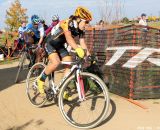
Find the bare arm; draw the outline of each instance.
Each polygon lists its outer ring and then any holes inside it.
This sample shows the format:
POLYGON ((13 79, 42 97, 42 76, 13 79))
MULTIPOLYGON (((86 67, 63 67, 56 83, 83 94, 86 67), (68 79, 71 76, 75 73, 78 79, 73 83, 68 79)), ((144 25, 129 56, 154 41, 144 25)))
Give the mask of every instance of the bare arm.
POLYGON ((65 33, 64 31, 64 34, 66 38, 68 44, 74 49, 78 48, 78 46, 75 41, 73 37, 72 36, 70 31, 66 31, 65 33))
POLYGON ((43 41, 44 35, 45 35, 44 28, 42 24, 41 23, 38 27, 38 29, 40 33, 40 38, 38 44, 38 46, 42 46, 41 45, 43 41))
POLYGON ((39 42, 38 41, 38 46, 41 46, 43 40, 43 36, 41 36, 39 42))
POLYGON ((85 42, 85 39, 84 38, 80 38, 80 45, 83 49, 87 50, 87 56, 91 54, 90 53, 85 42))

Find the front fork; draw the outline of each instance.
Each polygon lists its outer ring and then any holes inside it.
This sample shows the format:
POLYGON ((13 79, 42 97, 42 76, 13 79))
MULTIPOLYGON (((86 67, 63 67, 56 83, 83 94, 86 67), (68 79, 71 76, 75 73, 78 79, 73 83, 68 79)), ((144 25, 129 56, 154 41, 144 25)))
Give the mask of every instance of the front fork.
POLYGON ((85 96, 84 85, 83 80, 80 74, 80 73, 81 72, 79 68, 76 72, 76 81, 77 79, 76 85, 79 97, 80 102, 81 101, 84 101, 85 100, 85 96))

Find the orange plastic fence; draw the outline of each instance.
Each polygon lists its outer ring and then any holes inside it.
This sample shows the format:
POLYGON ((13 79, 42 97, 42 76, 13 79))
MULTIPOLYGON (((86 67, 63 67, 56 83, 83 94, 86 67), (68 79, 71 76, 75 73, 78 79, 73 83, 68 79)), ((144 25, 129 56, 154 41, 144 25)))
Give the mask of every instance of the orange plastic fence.
MULTIPOLYGON (((147 28, 143 26, 142 26, 131 25, 123 27, 115 28, 110 29, 102 28, 99 30, 94 28, 86 31, 86 41, 91 52, 98 56, 100 66, 105 66, 105 68, 104 72, 108 76, 111 88, 111 91, 119 95, 130 98, 131 99, 154 98, 160 98, 160 81, 159 79, 160 75, 160 71, 159 66, 154 63, 156 61, 158 65, 159 64, 158 62, 160 57, 160 52, 158 49, 160 46, 160 34, 159 29, 148 27, 147 28), (115 47, 134 47, 134 48, 138 47, 141 49, 134 50, 136 49, 132 49, 125 51, 125 52, 115 63, 109 66, 104 64, 110 61, 110 60, 114 55, 117 50, 106 50, 106 48, 113 48, 115 47), (149 53, 153 51, 144 61, 140 63, 136 66, 132 68, 132 67, 136 63, 130 63, 130 67, 124 67, 122 66, 132 58, 145 49, 148 49, 148 52, 146 51, 143 53, 149 53), (158 59, 153 62, 152 63, 148 60, 146 60, 149 59, 156 58, 158 59)), ((139 56, 139 58, 136 62, 142 58, 143 56, 139 56)))

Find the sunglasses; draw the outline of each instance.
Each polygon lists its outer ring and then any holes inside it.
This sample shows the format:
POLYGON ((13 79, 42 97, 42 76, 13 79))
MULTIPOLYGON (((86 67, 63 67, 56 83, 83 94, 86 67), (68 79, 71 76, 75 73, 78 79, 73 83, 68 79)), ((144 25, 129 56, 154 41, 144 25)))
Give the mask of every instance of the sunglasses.
POLYGON ((33 25, 37 26, 39 24, 36 23, 33 25))
POLYGON ((82 19, 80 20, 85 22, 85 24, 89 24, 89 21, 82 19))
POLYGON ((89 21, 85 21, 86 24, 89 24, 89 21))

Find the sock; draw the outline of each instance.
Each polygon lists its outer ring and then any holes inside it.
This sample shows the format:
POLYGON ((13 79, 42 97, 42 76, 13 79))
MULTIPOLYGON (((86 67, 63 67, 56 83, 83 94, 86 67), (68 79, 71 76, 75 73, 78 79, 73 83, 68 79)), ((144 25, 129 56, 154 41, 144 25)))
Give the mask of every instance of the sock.
POLYGON ((41 77, 40 80, 44 82, 45 82, 46 79, 48 75, 44 74, 46 73, 44 72, 41 77))

